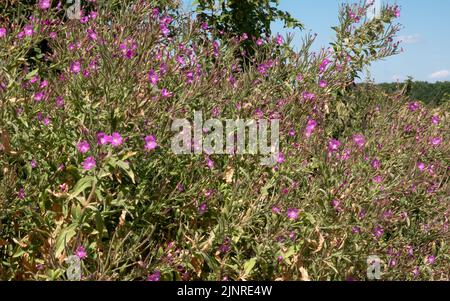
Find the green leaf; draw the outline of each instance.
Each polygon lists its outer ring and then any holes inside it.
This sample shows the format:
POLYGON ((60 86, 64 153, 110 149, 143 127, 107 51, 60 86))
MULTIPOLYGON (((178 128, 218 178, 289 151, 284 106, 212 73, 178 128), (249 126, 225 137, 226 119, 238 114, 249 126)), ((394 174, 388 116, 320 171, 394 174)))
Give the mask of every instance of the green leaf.
POLYGON ((256 263, 257 258, 255 257, 252 258, 246 262, 245 261, 244 268, 244 277, 250 275, 256 263))
POLYGON ((70 198, 72 199, 77 197, 78 196, 88 188, 92 186, 95 179, 93 176, 87 176, 85 177, 80 179, 76 184, 74 188, 72 193, 70 194, 70 198))
POLYGON ((77 224, 72 224, 61 230, 56 240, 55 249, 55 256, 58 257, 61 255, 66 245, 76 234, 76 230, 77 224))

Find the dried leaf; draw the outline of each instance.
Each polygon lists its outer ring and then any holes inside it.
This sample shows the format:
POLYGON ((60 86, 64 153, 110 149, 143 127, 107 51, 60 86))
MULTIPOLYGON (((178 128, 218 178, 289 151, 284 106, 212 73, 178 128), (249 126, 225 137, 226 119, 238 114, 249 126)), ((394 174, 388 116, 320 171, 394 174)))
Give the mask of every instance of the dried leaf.
POLYGON ((304 267, 300 267, 301 279, 303 281, 311 281, 308 274, 307 270, 304 267))

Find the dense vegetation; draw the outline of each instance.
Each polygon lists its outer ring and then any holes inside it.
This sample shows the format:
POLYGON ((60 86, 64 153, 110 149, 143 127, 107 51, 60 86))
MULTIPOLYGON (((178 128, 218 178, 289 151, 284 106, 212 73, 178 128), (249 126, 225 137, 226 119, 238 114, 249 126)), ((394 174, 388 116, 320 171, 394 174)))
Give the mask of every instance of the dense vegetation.
POLYGON ((419 100, 425 103, 433 105, 440 105, 450 100, 450 82, 440 82, 432 83, 420 81, 416 81, 408 80, 404 84, 400 85, 396 83, 385 83, 379 84, 380 88, 389 93, 394 93, 402 90, 404 94, 414 99, 419 100))
POLYGON ((353 81, 358 72, 373 61, 397 53, 398 45, 391 42, 399 27, 394 24, 399 8, 385 5, 380 19, 365 20, 366 6, 342 6, 335 39, 329 48, 316 52, 309 50, 314 38, 307 35, 299 52, 293 51, 287 39, 278 35, 254 41, 252 56, 240 53, 254 37, 225 33, 157 1, 135 1, 130 7, 93 5, 79 20, 61 20, 61 10, 41 0, 29 16, 1 21, 0 32, 0 278, 22 280, 65 280, 70 264, 66 261, 73 254, 82 261, 82 280, 324 280, 367 279, 367 258, 374 254, 382 259, 383 280, 449 280, 449 198, 450 184, 449 101, 437 107, 409 98, 403 93, 388 93, 374 85, 354 86, 353 81), (259 155, 176 155, 171 149, 172 123, 175 118, 193 119, 193 110, 202 111, 205 118, 280 120, 280 146, 276 166, 262 166, 259 155), (47 52, 40 47, 45 39, 47 52))

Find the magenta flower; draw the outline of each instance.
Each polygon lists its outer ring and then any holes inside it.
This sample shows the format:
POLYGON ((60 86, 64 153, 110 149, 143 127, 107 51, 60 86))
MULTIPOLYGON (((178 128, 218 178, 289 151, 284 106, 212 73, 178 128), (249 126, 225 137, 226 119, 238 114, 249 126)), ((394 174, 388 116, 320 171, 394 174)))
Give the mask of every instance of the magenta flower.
POLYGON ((312 134, 312 133, 317 125, 317 122, 315 120, 311 119, 309 119, 305 130, 305 135, 308 139, 312 134))
POLYGON ((419 162, 417 163, 417 167, 420 171, 424 171, 426 167, 426 166, 423 162, 419 162))
POLYGON ((75 255, 81 260, 85 259, 87 256, 87 254, 85 248, 82 246, 78 246, 75 252, 75 255))
POLYGON ((158 75, 154 70, 150 70, 148 74, 148 78, 149 82, 153 85, 156 85, 159 79, 158 75))
POLYGON ((39 88, 42 89, 48 86, 48 81, 46 80, 44 80, 40 83, 39 88))
POLYGON ((147 280, 148 281, 153 281, 151 282, 160 281, 161 273, 158 271, 157 271, 152 274, 148 275, 147 280))
POLYGON ((265 43, 264 42, 260 37, 259 40, 258 38, 256 42, 257 46, 261 46, 265 43))
POLYGON ((37 164, 36 159, 35 161, 34 159, 30 161, 30 165, 33 169, 37 167, 37 164))
POLYGON ((384 230, 381 226, 377 226, 373 231, 374 236, 378 239, 384 234, 384 230))
POLYGON ((327 86, 327 82, 323 80, 320 80, 319 83, 319 85, 321 88, 325 88, 327 86))
POLYGON ((34 95, 34 99, 37 103, 38 102, 42 101, 44 97, 44 93, 41 91, 37 93, 34 95))
POLYGON ((335 199, 335 200, 332 201, 331 204, 334 209, 338 212, 342 212, 343 210, 340 205, 341 205, 340 201, 335 199))
POLYGON ((427 261, 427 264, 431 265, 434 264, 436 258, 434 257, 436 256, 430 255, 427 257, 426 263, 427 261))
POLYGON ((121 145, 123 143, 123 139, 119 133, 115 132, 111 135, 111 137, 110 142, 113 147, 117 147, 121 145))
POLYGON ((431 144, 434 146, 439 146, 442 142, 442 138, 438 137, 433 137, 431 140, 431 144))
POLYGON ((80 153, 85 153, 89 151, 90 150, 90 146, 88 142, 86 141, 82 141, 77 144, 77 148, 80 153))
POLYGON ((330 141, 328 145, 328 148, 329 152, 333 152, 338 151, 341 144, 338 140, 334 139, 330 140, 330 141))
POLYGON ((155 149, 157 147, 156 138, 152 135, 148 136, 147 135, 144 139, 145 143, 145 149, 150 151, 155 149))
POLYGON ((71 63, 70 70, 72 73, 76 74, 80 72, 81 70, 81 63, 78 61, 74 61, 76 62, 71 63))
POLYGON ((288 208, 287 212, 287 216, 290 220, 294 220, 298 219, 299 215, 299 209, 293 208, 288 208))
POLYGON ((360 134, 357 134, 353 136, 353 140, 355 144, 357 144, 360 148, 364 148, 365 146, 365 142, 366 144, 364 136, 360 134))
POLYGON ((394 15, 397 19, 398 18, 401 16, 400 11, 400 9, 397 5, 394 10, 394 15))
POLYGON ((280 208, 276 206, 273 206, 272 208, 272 212, 275 214, 280 214, 281 212, 280 208))
POLYGON ((207 167, 211 169, 214 168, 214 161, 212 161, 209 157, 206 162, 207 167))
POLYGON ((324 72, 327 66, 330 62, 329 59, 325 58, 322 62, 319 69, 320 69, 320 72, 324 72))
POLYGON ((56 97, 55 103, 57 107, 64 107, 65 101, 64 103, 64 98, 61 96, 57 96, 59 97, 56 97))
POLYGON ((97 132, 97 141, 99 145, 104 145, 110 142, 112 138, 112 137, 107 135, 103 132, 99 132, 98 134, 97 132))
POLYGON ((49 8, 50 8, 51 2, 50 4, 50 0, 40 0, 39 3, 39 5, 40 9, 45 10, 49 8))
POLYGON ((7 32, 6 28, 2 28, 4 27, 0 28, 0 38, 1 38, 5 37, 7 32))
POLYGON ((382 183, 383 181, 382 177, 378 175, 374 177, 373 177, 372 181, 374 182, 372 183, 382 183))
POLYGON ((434 115, 433 117, 432 115, 432 123, 435 125, 439 125, 440 121, 440 119, 438 115, 434 115))
POLYGON ((95 157, 89 156, 91 157, 86 158, 82 164, 83 169, 86 170, 90 170, 96 167, 96 162, 94 158, 95 157))
POLYGON ((172 93, 168 91, 168 90, 164 88, 161 93, 162 93, 162 97, 167 98, 172 96, 172 93))
POLYGON ((379 160, 375 158, 375 159, 372 160, 371 165, 373 169, 378 170, 381 166, 381 164, 379 160))
POLYGON ((283 46, 284 41, 283 37, 279 34, 278 34, 276 38, 276 41, 277 45, 281 46, 282 44, 283 46))
POLYGON ((200 214, 203 215, 207 210, 207 205, 206 203, 202 203, 199 207, 198 209, 200 214))
POLYGON ((411 102, 408 106, 408 107, 411 112, 415 112, 416 111, 420 108, 420 104, 417 102, 411 102))
POLYGON ((23 200, 24 198, 25 200, 25 192, 24 188, 20 188, 18 192, 18 198, 23 200))
POLYGON ((34 33, 34 29, 32 25, 26 25, 24 28, 24 29, 23 33, 27 36, 32 36, 34 33))
POLYGON ((285 157, 283 153, 280 152, 277 157, 276 159, 277 163, 281 164, 282 163, 285 161, 285 157))
POLYGON ((45 117, 47 118, 44 118, 43 123, 46 127, 47 126, 51 123, 51 121, 49 117, 45 117))

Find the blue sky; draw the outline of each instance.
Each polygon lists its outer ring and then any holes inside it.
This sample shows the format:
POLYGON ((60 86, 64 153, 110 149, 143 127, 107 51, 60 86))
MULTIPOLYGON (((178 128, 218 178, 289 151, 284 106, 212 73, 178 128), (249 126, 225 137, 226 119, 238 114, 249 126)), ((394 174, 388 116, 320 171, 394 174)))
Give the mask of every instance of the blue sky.
MULTIPOLYGON (((403 42, 404 52, 376 63, 370 68, 370 77, 377 82, 390 82, 404 79, 410 75, 416 80, 420 80, 432 82, 439 81, 450 81, 450 0, 396 0, 388 3, 397 3, 401 8, 401 17, 397 20, 404 26, 398 35, 403 42)), ((325 47, 335 38, 330 27, 338 24, 338 12, 339 4, 346 1, 340 0, 280 0, 280 9, 290 12, 295 17, 305 24, 305 31, 294 30, 295 37, 294 42, 298 46, 303 35, 309 32, 318 34, 313 48, 325 47)), ((293 30, 284 29, 282 23, 276 21, 272 27, 273 33, 280 33, 284 34, 293 30)), ((186 9, 190 7, 191 0, 184 0, 186 9)))

